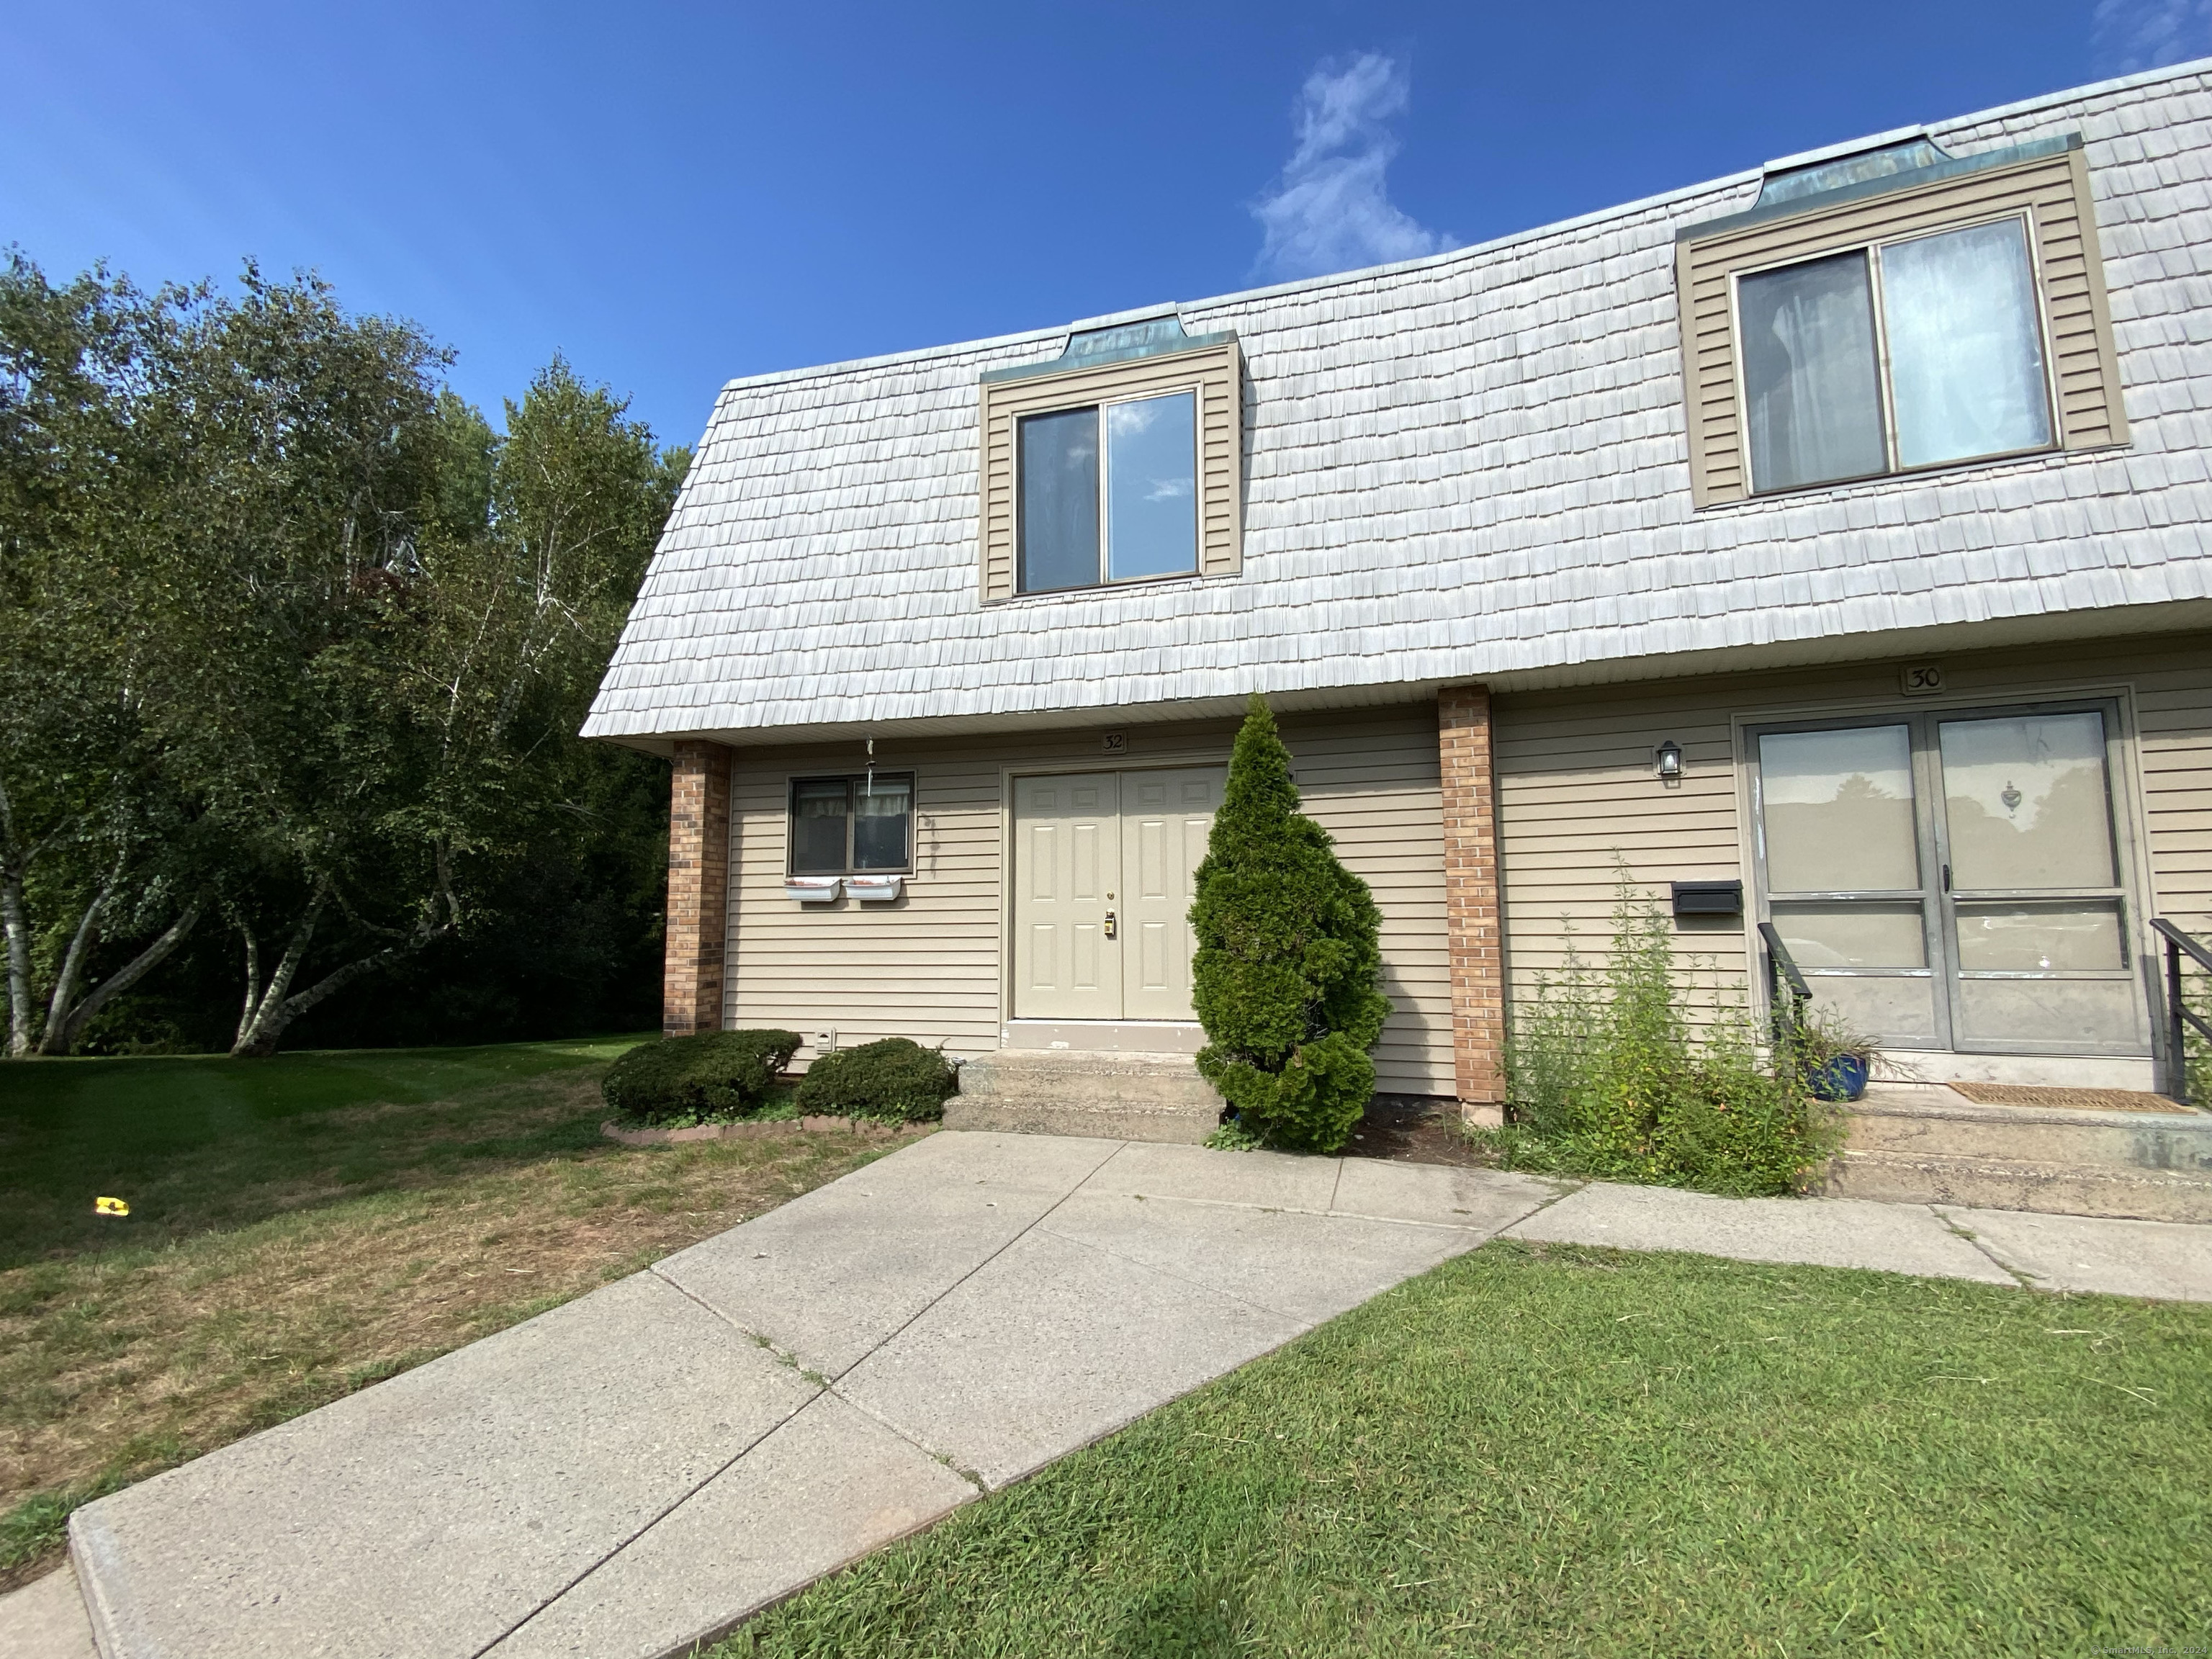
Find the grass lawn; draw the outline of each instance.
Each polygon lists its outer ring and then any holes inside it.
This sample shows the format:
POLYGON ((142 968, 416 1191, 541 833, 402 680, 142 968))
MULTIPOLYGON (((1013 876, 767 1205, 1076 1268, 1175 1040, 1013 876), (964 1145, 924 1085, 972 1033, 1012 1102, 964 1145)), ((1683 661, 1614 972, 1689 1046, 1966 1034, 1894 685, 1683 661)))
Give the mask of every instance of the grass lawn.
POLYGON ((78 1501, 295 1414, 556 1304, 823 1183, 900 1143, 800 1131, 754 1139, 631 1150, 600 1138, 599 1076, 635 1038, 434 1050, 304 1054, 251 1062, 203 1058, 0 1062, 0 1589, 37 1575, 57 1559, 63 1516, 78 1501), (127 1200, 127 1219, 94 1216, 98 1195, 127 1200))
POLYGON ((2054 1654, 2201 1650, 2212 1631, 2212 1307, 2149 1304, 1844 1271, 1495 1243, 1398 1289, 1131 1428, 783 1603, 715 1650, 719 1659, 769 1655, 1574 1655, 2054 1654))

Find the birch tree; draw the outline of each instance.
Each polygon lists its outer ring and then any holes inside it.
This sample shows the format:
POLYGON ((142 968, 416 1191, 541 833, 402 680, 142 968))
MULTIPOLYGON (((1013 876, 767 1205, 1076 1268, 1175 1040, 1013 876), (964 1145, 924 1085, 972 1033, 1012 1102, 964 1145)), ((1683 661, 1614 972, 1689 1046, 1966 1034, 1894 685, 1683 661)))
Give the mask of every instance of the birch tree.
POLYGON ((413 954, 447 932, 500 921, 475 915, 465 892, 544 838, 547 816, 577 808, 579 774, 604 763, 574 738, 689 459, 685 452, 656 453, 650 433, 603 388, 587 387, 557 360, 507 411, 504 439, 450 396, 434 405, 434 484, 401 556, 385 559, 362 592, 367 613, 355 633, 325 649, 307 681, 329 704, 303 723, 330 732, 329 752, 344 757, 343 777, 326 777, 314 792, 330 846, 356 850, 312 861, 316 880, 272 963, 250 921, 240 921, 247 982, 234 1054, 268 1053, 293 1020, 367 973, 413 954), (413 915, 376 919, 342 866, 415 870, 413 915), (336 912, 350 937, 374 943, 295 989, 316 935, 336 912))
POLYGON ((155 467, 146 441, 153 368, 167 346, 178 313, 198 297, 182 289, 147 295, 96 270, 58 289, 16 251, 0 271, 0 935, 5 940, 9 1054, 67 1052, 88 1018, 166 960, 197 924, 204 908, 179 854, 190 831, 148 716, 148 690, 161 679, 160 514, 150 510, 155 467), (98 981, 90 966, 104 939, 140 945, 98 981))
POLYGON ((688 462, 556 360, 507 411, 505 436, 440 384, 447 357, 409 324, 347 313, 317 278, 272 281, 248 264, 234 295, 173 288, 149 296, 97 272, 57 289, 17 255, 0 285, 0 923, 6 939, 10 1054, 68 1052, 100 1012, 216 920, 230 933, 240 975, 234 1054, 270 1054, 300 1017, 459 931, 499 925, 481 901, 500 872, 560 842, 548 829, 607 795, 599 775, 627 762, 574 736, 688 462))

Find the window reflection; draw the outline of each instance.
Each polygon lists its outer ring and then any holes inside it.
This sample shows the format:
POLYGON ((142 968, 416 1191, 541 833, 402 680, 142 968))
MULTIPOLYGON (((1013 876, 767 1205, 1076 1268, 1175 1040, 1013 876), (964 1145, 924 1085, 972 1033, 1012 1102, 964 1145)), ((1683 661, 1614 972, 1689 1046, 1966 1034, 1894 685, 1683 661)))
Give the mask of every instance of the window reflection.
POLYGON ((792 784, 789 827, 790 873, 810 875, 834 875, 909 870, 912 866, 915 781, 913 773, 865 773, 853 776, 798 780, 792 784))
POLYGON ((2039 449, 2054 442, 2038 303, 2024 222, 2012 218, 1830 255, 1739 277, 1737 318, 1753 489, 1768 491, 1874 476, 1890 471, 2039 449))
POLYGON ((1058 591, 1119 580, 1189 573, 1197 569, 1196 392, 1184 392, 1023 417, 1018 423, 1018 588, 1024 592, 1058 591))

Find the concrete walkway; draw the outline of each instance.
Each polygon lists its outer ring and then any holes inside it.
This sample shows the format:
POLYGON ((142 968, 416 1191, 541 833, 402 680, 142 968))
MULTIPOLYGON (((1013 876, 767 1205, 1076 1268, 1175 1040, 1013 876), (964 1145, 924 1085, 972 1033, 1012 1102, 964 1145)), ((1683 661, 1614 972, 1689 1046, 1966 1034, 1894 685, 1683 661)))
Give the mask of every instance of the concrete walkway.
MULTIPOLYGON (((376 1387, 86 1507, 71 1522, 72 1553, 105 1659, 649 1659, 684 1651, 799 1585, 1047 1463, 1494 1234, 2212 1300, 2212 1229, 1833 1200, 1742 1200, 1370 1160, 1301 1158, 1114 1141, 943 1132, 630 1278, 376 1387)), ((0 1659, 78 1659, 86 1633, 62 1574, 0 1601, 0 1659)))

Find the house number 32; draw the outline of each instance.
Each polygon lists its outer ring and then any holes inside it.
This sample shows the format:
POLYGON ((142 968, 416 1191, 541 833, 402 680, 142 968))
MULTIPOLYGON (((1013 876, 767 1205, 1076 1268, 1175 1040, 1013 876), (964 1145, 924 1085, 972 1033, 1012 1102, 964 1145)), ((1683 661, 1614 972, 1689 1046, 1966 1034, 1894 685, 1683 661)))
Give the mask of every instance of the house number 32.
POLYGON ((1125 733, 1118 732, 1103 733, 1103 751, 1109 754, 1117 754, 1125 750, 1125 733))

